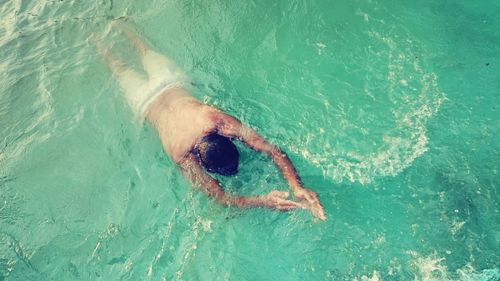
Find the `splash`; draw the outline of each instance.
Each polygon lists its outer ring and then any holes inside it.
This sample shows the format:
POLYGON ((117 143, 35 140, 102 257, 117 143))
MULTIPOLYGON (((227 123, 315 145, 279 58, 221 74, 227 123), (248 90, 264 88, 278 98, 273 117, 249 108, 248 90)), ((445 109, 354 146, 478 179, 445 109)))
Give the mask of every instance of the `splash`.
POLYGON ((359 281, 357 280, 364 281, 380 281, 380 275, 378 271, 374 271, 371 277, 368 277, 364 275, 359 279, 358 278, 354 278, 353 281, 359 281))
POLYGON ((495 281, 500 280, 500 269, 496 268, 492 269, 485 269, 479 272, 469 263, 462 268, 458 270, 457 271, 460 277, 460 280, 465 281, 495 281))
POLYGON ((443 263, 445 260, 445 258, 441 258, 434 254, 427 257, 422 257, 414 251, 410 251, 408 252, 414 259, 410 262, 410 266, 416 269, 414 280, 429 281, 439 281, 450 280, 448 273, 447 267, 443 263))
MULTIPOLYGON (((385 99, 385 106, 390 108, 387 115, 375 112, 376 120, 372 124, 362 123, 363 127, 350 121, 348 114, 342 111, 338 115, 342 118, 334 118, 341 124, 341 128, 355 128, 361 136, 365 136, 367 140, 357 140, 355 136, 346 141, 354 139, 362 146, 364 142, 372 146, 370 151, 358 152, 355 148, 346 148, 330 143, 327 138, 306 136, 299 142, 308 145, 305 149, 296 145, 290 145, 290 150, 300 155, 313 165, 322 170, 324 176, 338 182, 346 181, 367 184, 371 183, 378 177, 395 176, 411 165, 414 161, 428 150, 427 122, 435 115, 446 98, 445 94, 439 90, 437 74, 426 71, 422 66, 415 49, 419 43, 409 37, 403 40, 397 35, 392 36, 369 30, 368 35, 377 48, 375 55, 382 59, 386 57, 387 61, 384 65, 376 65, 369 75, 377 75, 385 71, 377 68, 386 68, 384 84, 375 98, 372 90, 368 90, 370 81, 366 81, 364 88, 365 94, 374 100, 385 99), (386 128, 382 135, 378 136, 370 133, 377 126, 379 121, 393 124, 391 128, 386 128)), ((325 133, 325 128, 320 128, 320 135, 325 133)), ((326 109, 332 113, 332 108, 327 106, 326 109)))
POLYGON ((451 280, 470 281, 497 281, 500 277, 500 270, 497 268, 489 269, 485 269, 481 271, 477 271, 473 266, 471 262, 468 263, 461 268, 457 270, 455 274, 450 273, 446 265, 444 265, 445 259, 437 256, 437 252, 426 257, 422 257, 416 251, 409 251, 407 253, 412 257, 410 265, 414 270, 414 281, 447 281, 451 280))

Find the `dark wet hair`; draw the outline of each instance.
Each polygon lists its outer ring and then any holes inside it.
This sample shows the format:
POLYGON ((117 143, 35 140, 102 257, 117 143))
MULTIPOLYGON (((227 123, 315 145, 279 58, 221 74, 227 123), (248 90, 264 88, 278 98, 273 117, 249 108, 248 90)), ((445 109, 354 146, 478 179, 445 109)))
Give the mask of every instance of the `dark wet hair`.
POLYGON ((202 165, 207 172, 216 173, 225 176, 230 176, 236 174, 238 169, 239 153, 236 147, 229 138, 213 133, 203 137, 197 147, 197 153, 202 165))

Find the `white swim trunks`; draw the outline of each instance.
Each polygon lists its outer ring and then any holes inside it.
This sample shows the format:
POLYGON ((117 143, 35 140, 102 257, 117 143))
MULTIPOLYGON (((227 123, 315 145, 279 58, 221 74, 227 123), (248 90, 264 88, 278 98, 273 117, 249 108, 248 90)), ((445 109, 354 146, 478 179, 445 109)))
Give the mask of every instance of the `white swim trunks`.
POLYGON ((175 88, 187 88, 190 84, 190 80, 180 68, 176 66, 174 62, 162 55, 153 51, 148 50, 142 58, 142 62, 145 70, 148 76, 147 78, 139 73, 131 69, 124 69, 117 74, 117 79, 130 107, 138 118, 143 119, 149 106, 157 97, 168 89, 175 88))

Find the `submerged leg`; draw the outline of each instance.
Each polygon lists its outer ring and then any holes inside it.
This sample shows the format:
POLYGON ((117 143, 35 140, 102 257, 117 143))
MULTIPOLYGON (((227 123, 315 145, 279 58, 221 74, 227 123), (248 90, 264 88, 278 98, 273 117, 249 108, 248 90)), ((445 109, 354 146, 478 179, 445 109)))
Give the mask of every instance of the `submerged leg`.
POLYGON ((96 45, 98 52, 105 61, 107 65, 110 69, 120 85, 123 91, 127 92, 135 90, 147 82, 144 76, 129 68, 125 64, 112 54, 109 50, 105 48, 98 42, 96 42, 96 45))
POLYGON ((129 68, 121 61, 116 57, 107 49, 103 47, 101 43, 94 41, 98 52, 105 61, 112 72, 113 76, 118 82, 129 104, 134 111, 139 114, 141 113, 143 101, 143 93, 148 82, 144 76, 129 68))
POLYGON ((160 75, 161 76, 175 76, 183 80, 187 80, 184 74, 180 68, 176 66, 175 62, 165 56, 158 53, 152 50, 144 41, 121 22, 114 22, 113 26, 122 31, 127 37, 130 41, 132 45, 136 50, 139 55, 144 69, 148 75, 150 79, 155 78, 160 75))
POLYGON ((140 56, 142 58, 147 52, 151 50, 151 48, 134 33, 120 21, 116 21, 112 23, 112 26, 118 29, 124 33, 130 41, 140 56))
POLYGON ((99 55, 105 60, 106 64, 116 78, 119 79, 122 75, 127 69, 124 63, 122 62, 116 57, 107 49, 103 47, 101 43, 97 42, 95 42, 96 47, 99 55))

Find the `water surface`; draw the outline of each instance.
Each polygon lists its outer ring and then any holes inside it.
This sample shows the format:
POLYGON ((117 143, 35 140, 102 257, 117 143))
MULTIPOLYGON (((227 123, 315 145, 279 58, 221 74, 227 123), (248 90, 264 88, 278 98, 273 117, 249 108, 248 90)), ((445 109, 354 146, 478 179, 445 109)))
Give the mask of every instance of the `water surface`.
MULTIPOLYGON (((500 264, 499 167, 500 9, 497 1, 418 1, 410 4, 391 1, 152 1, 11 1, 0 4, 0 82, 0 280, 498 280, 500 264), (241 210, 219 206, 189 185, 164 153, 152 127, 136 122, 117 85, 88 39, 95 33, 133 68, 139 65, 124 37, 110 29, 111 20, 126 19, 156 50, 171 57, 193 78, 196 97, 234 115, 288 152, 307 186, 318 192, 329 221, 316 223, 307 212, 278 213, 265 210, 241 210)), ((269 160, 241 146, 242 166, 238 177, 221 180, 228 191, 240 194, 261 194, 276 188, 286 190, 285 183, 269 160)))

